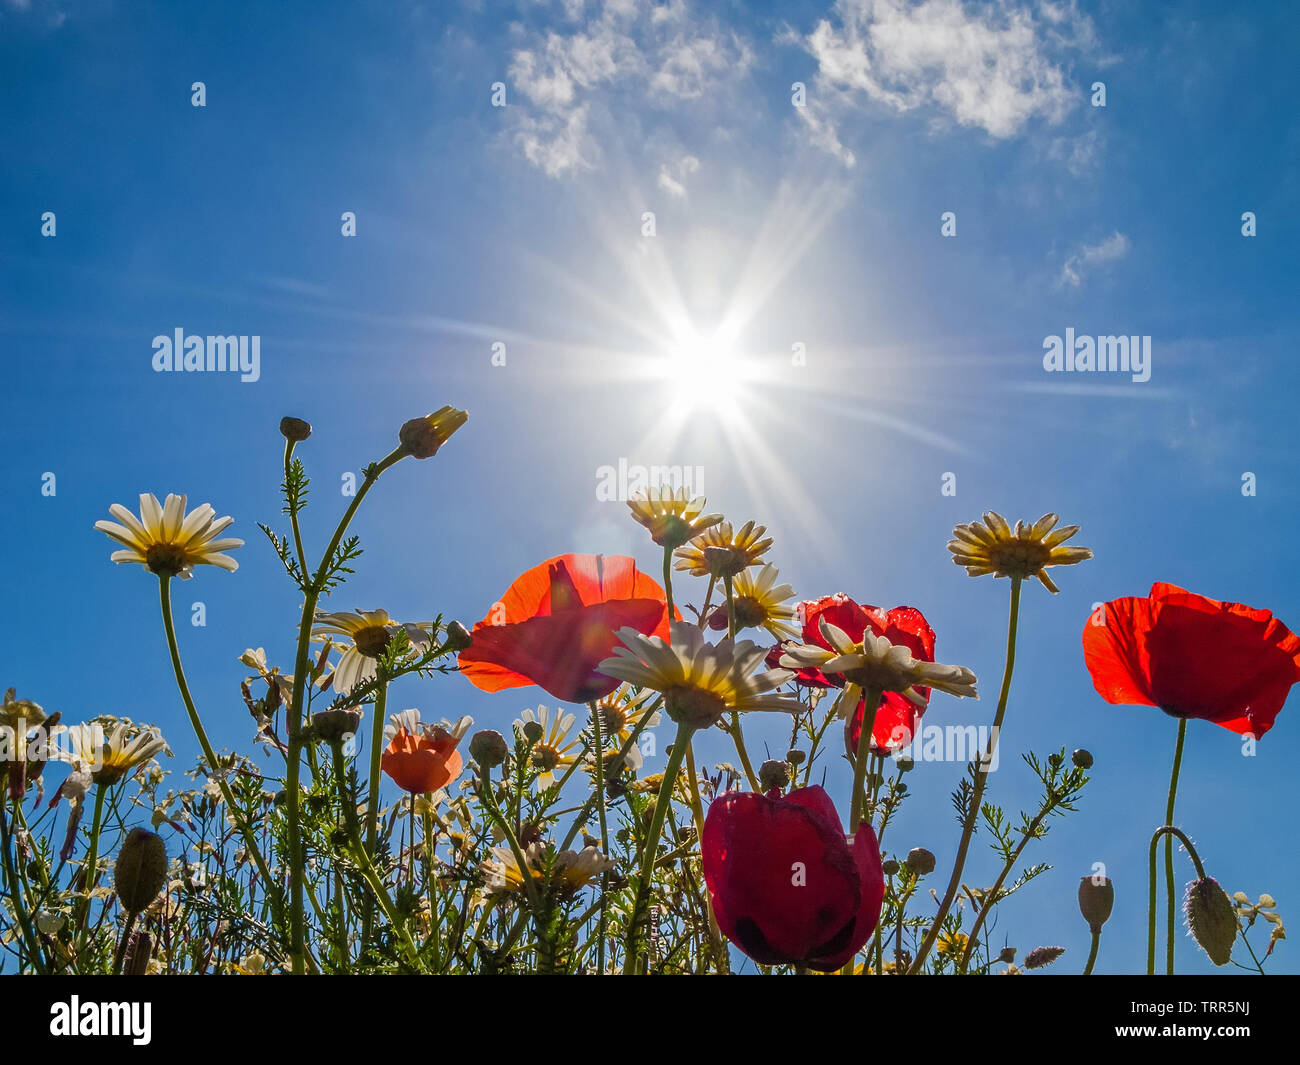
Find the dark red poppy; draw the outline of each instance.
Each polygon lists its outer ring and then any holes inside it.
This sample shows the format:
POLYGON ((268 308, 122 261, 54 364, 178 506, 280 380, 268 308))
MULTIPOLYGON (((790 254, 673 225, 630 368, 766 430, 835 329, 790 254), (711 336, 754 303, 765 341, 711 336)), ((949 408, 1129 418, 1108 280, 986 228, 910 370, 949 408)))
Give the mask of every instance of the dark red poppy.
POLYGON ((785 795, 732 792, 720 796, 709 808, 702 836, 703 869, 719 928, 742 951, 760 964, 796 964, 825 973, 841 968, 867 942, 878 922, 883 898, 884 880, 878 843, 870 823, 863 823, 850 843, 832 801, 822 788, 814 785, 785 795))
POLYGON ((1237 733, 1262 737, 1272 726, 1293 685, 1300 680, 1300 639, 1268 611, 1206 598, 1170 584, 1156 583, 1147 598, 1129 597, 1112 600, 1097 610, 1085 625, 1082 638, 1086 665, 1101 697, 1110 703, 1158 706, 1176 718, 1203 718, 1237 733))
POLYGON ((485 618, 472 627, 472 645, 458 655, 461 671, 480 689, 491 692, 535 684, 562 701, 583 702, 604 697, 621 683, 596 672, 596 666, 611 654, 620 628, 629 626, 644 634, 669 638, 665 593, 658 583, 640 571, 631 557, 567 554, 546 561, 519 576, 485 618))

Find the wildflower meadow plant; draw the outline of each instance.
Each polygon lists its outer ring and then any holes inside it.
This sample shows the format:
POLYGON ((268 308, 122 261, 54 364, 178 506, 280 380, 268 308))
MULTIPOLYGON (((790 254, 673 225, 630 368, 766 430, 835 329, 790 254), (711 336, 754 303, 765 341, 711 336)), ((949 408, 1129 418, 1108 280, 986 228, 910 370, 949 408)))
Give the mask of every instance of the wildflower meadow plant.
MULTIPOLYGON (((990 799, 990 778, 1007 723, 1025 584, 1058 592, 1047 570, 1093 557, 1053 515, 1013 525, 994 511, 954 529, 950 557, 969 574, 1009 579, 1005 661, 987 736, 952 797, 958 819, 952 846, 937 853, 890 832, 905 801, 928 784, 912 750, 933 701, 979 707, 980 680, 938 647, 941 636, 916 606, 875 607, 838 591, 801 601, 777 569, 781 548, 753 519, 737 526, 688 491, 657 487, 628 501, 629 517, 662 553, 662 578, 643 573, 631 556, 567 553, 532 565, 468 628, 429 605, 423 617, 396 619, 380 606, 324 611, 321 602, 368 580, 352 519, 388 469, 407 458, 434 459, 466 423, 467 414, 450 406, 403 424, 393 450, 370 465, 318 558, 307 554, 308 473, 296 450, 313 436, 307 421, 282 420, 285 531, 260 528, 302 601, 294 644, 236 650, 253 750, 217 751, 204 726, 219 696, 191 689, 172 612, 172 582, 238 570, 230 519, 181 495, 141 494, 138 514, 117 503, 95 527, 118 542, 112 561, 139 564, 158 582, 161 647, 136 653, 138 668, 170 671, 200 754, 171 784, 174 736, 126 719, 99 717, 71 725, 10 689, 0 712, 1 939, 6 968, 35 973, 422 973, 831 973, 859 975, 1027 973, 1060 964, 1061 946, 997 947, 989 934, 1004 906, 1048 868, 1030 853, 1053 824, 1082 803, 1095 756, 1066 748, 1022 755, 1042 798, 1017 815, 990 799), (404 678, 426 678, 446 707, 470 684, 498 699, 504 714, 479 731, 464 713, 427 720, 417 708, 389 711, 389 695, 404 678), (999 872, 988 887, 969 886, 966 865, 977 833, 989 842, 999 872), (774 726, 789 738, 784 755, 755 762, 751 736, 774 726), (646 740, 662 721, 674 730, 660 770, 650 771, 646 740), (706 764, 701 740, 720 733, 738 763, 706 764), (845 759, 849 787, 835 795, 825 769, 845 759)), ((1105 702, 1158 706, 1178 722, 1171 788, 1150 845, 1148 969, 1155 971, 1158 845, 1165 842, 1167 971, 1174 971, 1173 838, 1182 842, 1196 870, 1184 900, 1188 929, 1215 965, 1246 955, 1260 973, 1286 932, 1272 896, 1225 892, 1172 817, 1188 720, 1207 720, 1257 741, 1268 731, 1300 674, 1300 640, 1267 612, 1156 584, 1149 596, 1103 603, 1083 631, 1084 662, 1105 702)), ((1101 937, 1116 901, 1116 884, 1100 873, 1080 879, 1076 902, 1092 940, 1084 974, 1102 964, 1101 937)), ((1025 611, 1051 608, 1041 594, 1025 611)))

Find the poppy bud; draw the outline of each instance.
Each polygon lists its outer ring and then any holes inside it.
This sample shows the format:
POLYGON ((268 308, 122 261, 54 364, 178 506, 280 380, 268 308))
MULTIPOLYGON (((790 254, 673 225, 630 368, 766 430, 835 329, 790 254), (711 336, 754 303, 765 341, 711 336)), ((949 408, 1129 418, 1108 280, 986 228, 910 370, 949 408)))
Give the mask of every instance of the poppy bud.
POLYGON ((1108 877, 1082 877, 1078 891, 1078 900, 1081 914, 1088 923, 1092 934, 1099 934, 1103 926, 1111 915, 1114 899, 1114 891, 1112 883, 1108 877))
POLYGON ((900 756, 896 758, 896 766, 900 773, 905 773, 911 771, 915 765, 914 759, 910 756, 900 756))
POLYGON ((899 871, 899 864, 896 860, 890 859, 883 862, 882 870, 886 876, 893 876, 899 871))
POLYGON ((281 419, 279 428, 282 435, 288 440, 294 442, 305 441, 312 434, 312 426, 304 420, 298 418, 286 416, 281 419))
POLYGON ((138 827, 131 830, 118 853, 114 874, 115 890, 124 909, 130 913, 139 913, 146 909, 159 894, 167 880, 167 858, 165 845, 160 836, 138 827))
POLYGON ((399 432, 400 443, 410 455, 418 459, 426 459, 434 456, 440 448, 468 419, 468 413, 445 405, 433 414, 412 419, 403 424, 399 432))
POLYGON ((1231 900, 1215 879, 1207 877, 1195 881, 1188 888, 1184 904, 1189 929, 1193 937, 1215 965, 1226 965, 1231 959, 1231 953, 1239 928, 1237 917, 1231 900))
POLYGON ((526 740, 531 744, 535 744, 540 741, 544 733, 544 729, 540 722, 534 721, 526 721, 522 727, 522 732, 526 740))
POLYGON ((499 732, 492 730, 482 730, 475 733, 469 744, 469 754, 483 769, 490 769, 505 762, 509 750, 506 740, 499 732))
POLYGON ((355 710, 339 709, 328 709, 314 713, 312 720, 318 736, 324 741, 331 744, 342 743, 348 736, 356 734, 361 722, 361 714, 355 710))
POLYGON ((1024 965, 1025 969, 1034 969, 1044 967, 1051 964, 1062 956, 1065 952, 1065 948, 1057 946, 1041 946, 1030 951, 1025 957, 1024 965))
POLYGON ((796 767, 804 763, 806 759, 805 753, 797 749, 791 749, 786 756, 786 761, 791 765, 796 767))
POLYGON ((787 763, 775 760, 767 760, 759 767, 758 778, 761 790, 765 792, 775 789, 782 789, 788 786, 790 782, 790 775, 787 763))
POLYGON ((924 848, 914 848, 909 853, 905 861, 908 867, 917 877, 927 875, 935 869, 936 860, 933 853, 924 848))
POLYGON ((1007 946, 1002 949, 997 960, 1001 963, 1010 964, 1014 962, 1017 951, 1015 947, 1007 946))
POLYGON ((1072 755, 1072 762, 1075 767, 1086 770, 1092 768, 1094 763, 1094 759, 1090 752, 1085 749, 1080 748, 1075 750, 1072 755))
POLYGON ((459 621, 452 620, 446 627, 446 645, 449 650, 456 652, 467 649, 473 642, 471 634, 459 621))

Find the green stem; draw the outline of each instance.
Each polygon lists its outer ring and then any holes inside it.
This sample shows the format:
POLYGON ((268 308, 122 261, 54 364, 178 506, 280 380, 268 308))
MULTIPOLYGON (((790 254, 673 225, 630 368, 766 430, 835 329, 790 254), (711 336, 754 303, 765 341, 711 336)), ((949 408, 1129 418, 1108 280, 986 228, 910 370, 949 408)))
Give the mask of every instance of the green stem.
MULTIPOLYGON (((1166 975, 1173 975, 1174 968, 1176 919, 1176 907, 1174 891, 1173 845, 1172 833, 1165 838, 1165 875, 1167 899, 1167 923, 1166 975)), ((1187 723, 1187 718, 1181 718, 1179 724, 1174 760, 1171 775, 1165 819, 1165 826, 1172 825, 1187 723)))
POLYGON ((260 848, 253 830, 236 804, 234 795, 220 767, 191 695, 180 658, 174 625, 170 595, 170 576, 160 576, 160 601, 165 632, 176 681, 182 697, 193 730, 199 742, 206 761, 210 767, 229 810, 240 832, 249 855, 256 866, 275 909, 279 909, 281 898, 277 882, 273 877, 260 848))
POLYGON ((3 800, 8 784, 8 767, 0 764, 0 858, 3 862, 3 868, 8 890, 23 938, 26 940, 32 965, 38 974, 47 975, 49 970, 43 959, 38 939, 27 914, 27 904, 21 896, 18 876, 10 850, 10 836, 7 817, 3 800))
POLYGON ((629 919, 625 954, 624 975, 636 975, 639 965, 639 934, 642 915, 650 892, 659 840, 668 808, 671 804, 676 781, 694 732, 694 727, 687 722, 681 722, 678 727, 656 800, 642 854, 641 867, 636 886, 631 914, 629 919))
MULTIPOLYGON (((863 688, 864 718, 855 753, 853 787, 850 806, 850 834, 855 834, 861 822, 863 814, 864 784, 874 726, 882 693, 878 688, 867 689, 863 688)), ((856 707, 852 707, 850 714, 856 713, 856 707)))
MULTIPOLYGON (((595 702, 589 702, 594 737, 595 759, 595 787, 602 855, 608 858, 609 850, 604 773, 604 743, 602 734, 600 713, 595 702)), ((607 920, 607 898, 608 874, 602 872, 600 912, 598 923, 597 962, 599 974, 605 974, 605 939, 607 920)))
MULTIPOLYGON (((1149 926, 1148 949, 1148 975, 1154 975, 1155 967, 1155 916, 1157 892, 1157 883, 1156 860, 1158 843, 1161 836, 1167 837, 1167 845, 1172 848, 1172 837, 1177 837, 1183 844, 1193 862, 1199 880, 1207 877, 1204 867, 1192 843, 1182 831, 1171 825, 1165 825, 1157 829, 1151 838, 1149 860, 1149 926)), ((1169 891, 1172 900, 1172 871, 1167 869, 1167 878, 1170 884, 1169 891)), ((1172 961, 1169 961, 1171 971, 1167 974, 1172 975, 1172 961)))
MULTIPOLYGON (((383 735, 385 717, 387 681, 381 672, 379 685, 375 691, 374 714, 372 725, 366 818, 364 845, 367 856, 373 859, 376 855, 378 831, 381 775, 382 769, 383 735)), ((374 910, 374 900, 368 898, 363 909, 362 952, 366 949, 373 926, 374 910)))
POLYGON ((382 473, 406 454, 404 447, 398 447, 381 461, 366 468, 362 483, 340 521, 306 590, 298 634, 291 705, 287 708, 288 742, 286 789, 288 793, 288 847, 290 892, 291 956, 293 972, 298 975, 306 970, 306 946, 304 912, 305 898, 305 857, 302 836, 300 782, 306 708, 304 702, 311 632, 316 605, 322 593, 331 562, 354 515, 371 487, 382 473))
POLYGON ((987 780, 1006 710, 1014 667, 1022 577, 1011 577, 1011 586, 1006 658, 998 705, 988 745, 980 764, 976 769, 974 787, 966 814, 962 835, 948 886, 936 917, 929 927, 908 974, 919 973, 961 886, 961 878, 970 843, 978 817, 987 780))
POLYGON ((1093 967, 1098 953, 1100 937, 1100 929, 1091 933, 1091 946, 1089 955, 1084 969, 1082 975, 1088 975, 1092 974, 1093 967))
POLYGON ((83 941, 91 906, 98 856, 99 837, 102 829, 103 809, 107 790, 104 785, 96 784, 88 853, 83 872, 83 880, 86 897, 78 902, 77 913, 78 939, 79 944, 83 941))
POLYGON ((673 549, 665 546, 663 554, 663 569, 664 587, 666 599, 666 616, 670 626, 674 619, 674 606, 671 576, 672 571, 671 566, 673 555, 673 549))
POLYGON ((131 911, 127 916, 127 919, 119 940, 118 946, 115 953, 113 965, 113 975, 121 975, 123 963, 129 941, 139 914, 131 911))

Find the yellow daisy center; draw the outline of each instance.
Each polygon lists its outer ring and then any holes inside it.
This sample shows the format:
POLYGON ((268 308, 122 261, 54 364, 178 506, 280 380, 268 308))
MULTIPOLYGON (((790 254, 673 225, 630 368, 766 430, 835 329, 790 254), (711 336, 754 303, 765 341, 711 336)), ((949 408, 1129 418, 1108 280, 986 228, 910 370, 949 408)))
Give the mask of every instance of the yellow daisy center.
POLYGON ((358 651, 367 657, 376 658, 381 656, 391 640, 391 633, 383 626, 368 626, 355 632, 353 636, 354 643, 358 651))
POLYGON ((989 559, 998 570, 1012 577, 1029 577, 1038 572, 1049 560, 1052 550, 1041 541, 1015 539, 1000 542, 986 549, 989 559))
POLYGON ((174 576, 182 571, 191 562, 184 547, 180 544, 159 542, 150 545, 146 552, 146 564, 153 573, 161 575, 174 576))

